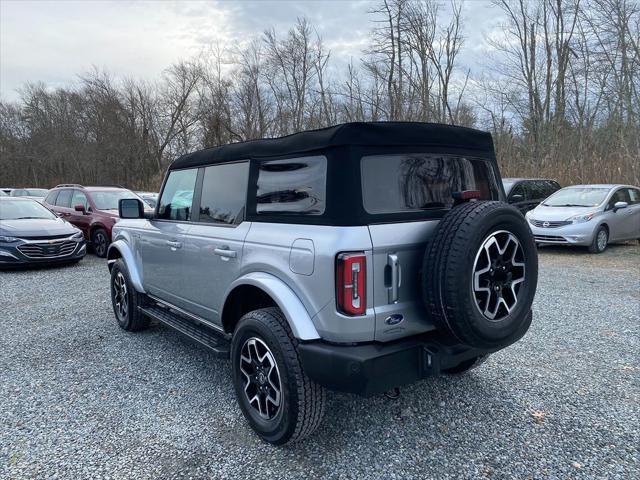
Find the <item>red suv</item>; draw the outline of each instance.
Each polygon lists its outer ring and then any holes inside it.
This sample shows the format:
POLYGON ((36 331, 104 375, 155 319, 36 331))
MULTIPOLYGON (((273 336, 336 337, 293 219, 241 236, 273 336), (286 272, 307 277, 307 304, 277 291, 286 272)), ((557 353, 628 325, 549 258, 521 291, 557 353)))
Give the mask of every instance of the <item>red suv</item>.
POLYGON ((87 187, 75 184, 61 184, 52 189, 45 198, 44 203, 58 215, 82 230, 85 238, 92 246, 97 256, 105 258, 111 239, 112 226, 119 220, 118 211, 118 203, 121 198, 140 198, 131 191, 122 187, 106 186, 97 186, 87 187))

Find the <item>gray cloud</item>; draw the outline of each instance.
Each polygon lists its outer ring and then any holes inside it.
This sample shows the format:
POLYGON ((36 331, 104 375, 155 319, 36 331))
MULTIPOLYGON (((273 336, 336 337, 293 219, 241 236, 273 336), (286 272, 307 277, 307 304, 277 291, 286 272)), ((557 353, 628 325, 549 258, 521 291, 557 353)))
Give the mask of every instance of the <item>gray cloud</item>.
MULTIPOLYGON (((367 11, 375 6, 375 2, 361 1, 348 2, 340 1, 269 2, 259 1, 221 2, 151 1, 22 1, 2 0, 0 4, 0 98, 11 100, 19 98, 16 90, 26 82, 41 81, 53 88, 74 83, 77 75, 87 71, 94 65, 120 76, 131 76, 148 80, 158 78, 164 68, 179 59, 194 55, 216 41, 223 45, 236 45, 272 27, 283 35, 298 17, 307 16, 316 27, 338 63, 348 62, 349 58, 359 59, 366 44, 372 23, 367 11)), ((468 1, 464 7, 466 46, 460 57, 464 64, 476 71, 482 68, 482 52, 485 47, 484 34, 494 28, 496 23, 496 9, 485 1, 468 1)))

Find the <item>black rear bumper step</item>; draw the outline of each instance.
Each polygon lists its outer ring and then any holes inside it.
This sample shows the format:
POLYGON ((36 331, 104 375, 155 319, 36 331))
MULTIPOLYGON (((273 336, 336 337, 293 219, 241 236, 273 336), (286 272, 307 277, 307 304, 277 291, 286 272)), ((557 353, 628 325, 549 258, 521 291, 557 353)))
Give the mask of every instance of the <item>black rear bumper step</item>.
POLYGON ((142 313, 179 332, 196 342, 206 347, 210 350, 218 357, 228 359, 230 355, 230 342, 220 334, 202 324, 197 324, 193 321, 185 318, 169 309, 155 305, 153 306, 138 307, 142 313))

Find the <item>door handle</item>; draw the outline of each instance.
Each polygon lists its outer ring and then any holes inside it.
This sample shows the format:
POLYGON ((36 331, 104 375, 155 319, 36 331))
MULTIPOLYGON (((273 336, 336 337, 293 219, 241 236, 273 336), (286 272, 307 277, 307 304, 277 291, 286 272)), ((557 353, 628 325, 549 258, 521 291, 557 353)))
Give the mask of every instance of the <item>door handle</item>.
POLYGON ((399 288, 401 284, 401 269, 398 258, 397 254, 389 254, 387 257, 387 263, 391 270, 391 285, 387 287, 388 293, 388 303, 397 303, 399 296, 399 288))
POLYGON ((237 252, 233 250, 230 250, 228 246, 222 246, 224 247, 216 248, 214 250, 214 254, 226 258, 236 258, 237 256, 237 252))
POLYGON ((173 241, 166 241, 166 245, 170 247, 173 251, 182 247, 182 243, 181 242, 173 241))

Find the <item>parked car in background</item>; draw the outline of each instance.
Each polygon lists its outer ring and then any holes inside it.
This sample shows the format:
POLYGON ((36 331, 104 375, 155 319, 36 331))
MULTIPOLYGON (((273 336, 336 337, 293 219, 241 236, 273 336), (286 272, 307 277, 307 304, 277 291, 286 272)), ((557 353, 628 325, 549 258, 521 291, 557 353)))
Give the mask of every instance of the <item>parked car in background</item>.
POLYGON ((28 265, 77 262, 86 255, 86 244, 81 231, 63 219, 59 218, 51 211, 35 200, 26 198, 3 196, 0 200, 0 267, 28 265))
POLYGON ((158 193, 152 192, 144 192, 136 191, 135 193, 140 197, 141 197, 146 204, 155 209, 155 208, 157 204, 158 197, 158 193))
POLYGON ((602 253, 609 243, 628 240, 640 239, 640 188, 627 185, 576 185, 559 190, 526 215, 537 244, 574 245, 587 246, 592 253, 602 253))
POLYGON ((16 197, 24 197, 33 199, 38 200, 43 200, 46 196, 50 190, 39 188, 17 188, 10 191, 9 196, 16 197))
POLYGON ((524 214, 539 205, 542 201, 561 188, 560 184, 556 180, 546 179, 506 178, 503 178, 503 185, 507 199, 507 202, 513 205, 517 208, 524 214))
POLYGON ((52 189, 44 200, 45 204, 57 214, 76 226, 83 232, 85 239, 89 242, 97 256, 102 257, 106 256, 108 247, 111 242, 111 231, 114 224, 119 220, 118 213, 118 203, 120 199, 130 198, 141 199, 136 194, 129 190, 121 187, 101 186, 84 186, 76 184, 61 184, 52 189))
POLYGON ((0 187, 0 191, 4 192, 6 195, 10 195, 9 194, 13 188, 4 187, 0 187))
POLYGON ((0 196, 7 196, 9 195, 2 190, 0 190, 0 196))

